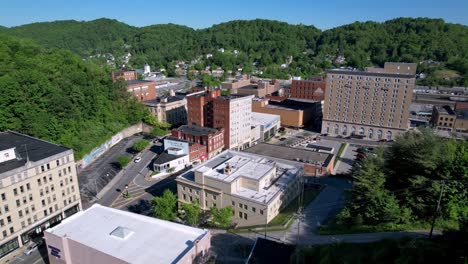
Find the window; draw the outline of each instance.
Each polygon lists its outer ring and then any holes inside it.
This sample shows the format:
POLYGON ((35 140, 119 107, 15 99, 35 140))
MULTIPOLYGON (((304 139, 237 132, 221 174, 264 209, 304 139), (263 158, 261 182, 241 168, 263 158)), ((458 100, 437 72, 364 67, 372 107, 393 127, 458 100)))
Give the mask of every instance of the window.
POLYGON ((244 213, 244 219, 247 220, 247 215, 248 214, 244 213))
POLYGON ((42 205, 43 206, 47 205, 46 204, 44 199, 41 201, 42 205))
POLYGON ((20 192, 23 193, 24 193, 24 187, 22 186, 20 186, 20 192))
POLYGON ((20 201, 21 200, 16 200, 16 204, 18 208, 21 204, 20 201))
POLYGON ((16 188, 15 189, 14 187, 13 192, 15 196, 18 195, 18 192, 16 188))
POLYGON ((7 231, 5 230, 1 233, 3 233, 3 238, 6 238, 7 236, 7 231))
POLYGON ((41 186, 41 179, 37 179, 38 185, 41 186))
POLYGON ((252 207, 252 211, 255 213, 256 212, 256 208, 254 207, 252 207))
POLYGON ((239 212, 239 217, 242 218, 242 212, 239 212))
POLYGON ((31 205, 31 211, 33 211, 34 213, 35 209, 35 205, 31 205))
POLYGON ((56 160, 56 166, 59 166, 60 164, 60 160, 56 160))
POLYGON ((29 201, 33 201, 33 197, 32 194, 29 194, 29 201))
POLYGON ((263 215, 263 210, 259 210, 260 214, 263 215))
POLYGON ((244 205, 244 209, 246 209, 247 211, 248 207, 247 205, 246 205, 244 205))
POLYGON ((48 215, 47 210, 44 210, 43 212, 45 217, 46 216, 48 215))
POLYGON ((26 185, 26 189, 29 190, 30 190, 30 184, 28 182, 26 185))
POLYGON ((11 220, 11 216, 7 216, 7 223, 11 223, 12 221, 11 220))
POLYGON ((20 210, 19 209, 18 214, 21 219, 23 217, 23 213, 22 210, 20 210))
POLYGON ((12 227, 10 227, 10 234, 13 234, 14 232, 14 228, 12 227))
POLYGON ((1 195, 2 201, 5 201, 6 200, 6 196, 5 193, 2 193, 1 195))
POLYGON ((239 204, 239 208, 243 208, 243 206, 240 202, 239 204))
POLYGON ((50 170, 50 164, 48 164, 50 163, 46 164, 47 170, 50 170))
POLYGON ((232 202, 232 206, 235 206, 235 202, 233 200, 232 202))

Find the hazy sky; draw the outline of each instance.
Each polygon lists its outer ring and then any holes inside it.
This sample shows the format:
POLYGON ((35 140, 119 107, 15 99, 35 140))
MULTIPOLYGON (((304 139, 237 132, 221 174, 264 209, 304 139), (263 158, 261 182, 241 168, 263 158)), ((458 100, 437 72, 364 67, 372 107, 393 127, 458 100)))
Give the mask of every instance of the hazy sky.
POLYGON ((278 20, 294 24, 300 24, 313 25, 321 29, 326 29, 358 21, 383 21, 398 17, 419 17, 442 18, 447 22, 468 25, 468 0, 391 0, 279 0, 150 0, 146 1, 140 0, 114 1, 99 0, 0 0, 0 25, 8 27, 37 22, 60 20, 92 20, 103 17, 116 19, 133 26, 143 26, 155 24, 172 23, 186 25, 195 28, 205 28, 219 23, 237 19, 251 19, 260 18, 278 20))

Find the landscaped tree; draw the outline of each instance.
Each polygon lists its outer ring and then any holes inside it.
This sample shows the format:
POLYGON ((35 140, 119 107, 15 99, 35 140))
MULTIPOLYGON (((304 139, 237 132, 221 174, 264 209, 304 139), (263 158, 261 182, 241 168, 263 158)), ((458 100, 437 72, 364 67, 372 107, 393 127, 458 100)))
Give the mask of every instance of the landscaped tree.
POLYGON ((138 152, 140 152, 146 148, 149 144, 149 141, 144 139, 142 139, 134 143, 134 146, 133 144, 132 149, 138 152))
POLYGON ((219 209, 216 207, 211 207, 210 210, 213 217, 213 223, 218 226, 224 228, 228 228, 231 224, 233 214, 234 210, 231 206, 228 206, 221 209, 219 209))
POLYGON ((161 219, 170 221, 174 219, 177 215, 177 197, 169 190, 165 190, 162 197, 156 197, 151 201, 153 212, 153 217, 161 219))
POLYGON ((185 203, 183 204, 182 205, 182 209, 183 209, 185 213, 184 218, 190 225, 194 226, 198 225, 201 209, 199 205, 200 204, 194 203, 189 203, 191 204, 185 203))
POLYGON ((119 166, 122 168, 124 168, 129 163, 131 159, 130 157, 125 155, 122 155, 117 158, 119 166))

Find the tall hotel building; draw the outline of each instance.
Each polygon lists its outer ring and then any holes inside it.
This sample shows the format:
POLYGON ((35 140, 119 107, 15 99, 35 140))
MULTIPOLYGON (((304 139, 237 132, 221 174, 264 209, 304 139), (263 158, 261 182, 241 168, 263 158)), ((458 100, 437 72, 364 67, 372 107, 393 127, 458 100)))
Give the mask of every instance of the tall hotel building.
POLYGON ((364 71, 336 69, 327 71, 325 96, 322 127, 322 133, 332 136, 341 136, 345 137, 355 135, 368 140, 393 140, 396 135, 408 129, 408 119, 413 89, 415 84, 416 63, 396 63, 386 62, 383 68, 368 68, 364 71))
POLYGON ((0 132, 0 263, 3 263, 2 258, 16 249, 28 243, 35 238, 39 238, 44 230, 59 223, 64 219, 72 215, 81 209, 80 195, 78 187, 78 182, 74 159, 73 150, 28 136, 13 132, 0 132))

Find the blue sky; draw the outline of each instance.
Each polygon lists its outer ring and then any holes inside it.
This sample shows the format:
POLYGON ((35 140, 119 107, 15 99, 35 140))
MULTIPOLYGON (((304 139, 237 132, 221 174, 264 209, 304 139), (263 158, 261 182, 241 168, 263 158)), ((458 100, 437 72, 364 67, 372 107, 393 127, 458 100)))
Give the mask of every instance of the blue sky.
POLYGON ((374 0, 232 0, 131 0, 124 1, 120 0, 100 0, 0 0, 0 25, 9 27, 36 22, 73 19, 86 21, 104 17, 116 19, 133 26, 143 26, 156 24, 171 23, 185 25, 195 28, 205 28, 219 23, 237 19, 251 19, 260 18, 278 20, 294 24, 300 24, 313 25, 321 29, 327 29, 357 21, 383 21, 398 17, 419 17, 442 18, 448 22, 468 25, 468 0, 462 0, 394 0, 390 1, 374 0))

